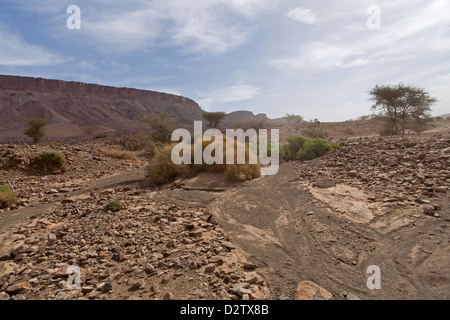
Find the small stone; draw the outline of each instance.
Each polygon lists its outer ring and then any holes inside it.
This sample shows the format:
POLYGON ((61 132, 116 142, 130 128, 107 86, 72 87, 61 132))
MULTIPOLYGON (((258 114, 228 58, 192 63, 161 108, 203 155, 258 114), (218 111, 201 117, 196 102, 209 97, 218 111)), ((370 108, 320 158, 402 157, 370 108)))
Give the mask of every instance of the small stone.
POLYGON ((0 295, 0 299, 1 301, 5 301, 10 300, 10 295, 5 292, 1 292, 0 295))
POLYGON ((444 187, 436 187, 434 188, 435 192, 442 193, 446 193, 447 191, 448 190, 444 187))
POLYGON ((431 205, 424 205, 423 208, 423 213, 426 215, 433 216, 435 213, 435 207, 431 205))
POLYGON ((173 279, 173 275, 171 274, 168 275, 162 278, 161 283, 162 284, 167 284, 173 279))
POLYGON ((11 256, 10 258, 10 254, 0 254, 0 261, 5 261, 10 260, 11 256))
POLYGON ((95 290, 94 289, 92 286, 84 286, 83 288, 82 286, 81 292, 85 295, 95 290))
POLYGON ((98 291, 95 291, 91 292, 88 296, 88 297, 90 300, 94 300, 98 298, 100 296, 100 292, 98 291))
POLYGON ((213 265, 209 265, 205 267, 205 273, 213 273, 215 270, 215 266, 213 265))
POLYGON ((6 290, 6 293, 10 295, 15 295, 21 293, 30 289, 31 288, 29 283, 23 282, 25 283, 20 283, 13 285, 9 286, 6 290))
POLYGON ((310 281, 306 281, 299 283, 294 297, 294 300, 328 300, 332 298, 332 294, 330 292, 314 283, 310 281))
POLYGON ((153 253, 152 256, 156 258, 158 260, 160 260, 164 258, 164 256, 162 254, 158 253, 153 253))
POLYGON ((238 283, 232 286, 231 290, 233 293, 238 293, 240 289, 246 289, 250 287, 250 284, 249 283, 241 282, 243 283, 238 283))
POLYGON ((253 263, 245 263, 244 265, 244 269, 253 270, 258 268, 258 265, 257 265, 253 263))
POLYGON ((164 300, 174 300, 175 298, 173 293, 169 292, 164 296, 164 300))
POLYGON ((222 241, 222 245, 226 248, 230 250, 233 250, 237 248, 231 243, 226 241, 222 241))
POLYGON ((349 300, 355 301, 357 300, 361 300, 360 298, 355 295, 351 294, 347 294, 346 299, 349 300))
POLYGON ((140 289, 143 285, 141 281, 139 280, 134 280, 130 281, 130 287, 133 289, 140 289))
POLYGON ((358 176, 358 172, 355 170, 351 170, 353 171, 349 171, 348 174, 350 177, 357 177, 358 176))
POLYGON ((55 297, 54 300, 69 300, 70 298, 70 297, 69 293, 64 292, 60 291, 62 292, 58 292, 55 297))
POLYGON ((424 185, 428 187, 433 187, 434 185, 434 181, 430 179, 426 179, 428 180, 425 180, 424 185))

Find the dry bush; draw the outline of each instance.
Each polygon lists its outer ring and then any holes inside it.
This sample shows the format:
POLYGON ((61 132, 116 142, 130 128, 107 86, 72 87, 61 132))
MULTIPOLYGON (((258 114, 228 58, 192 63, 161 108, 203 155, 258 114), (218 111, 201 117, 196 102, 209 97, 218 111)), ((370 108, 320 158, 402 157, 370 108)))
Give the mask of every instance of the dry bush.
POLYGON ((128 150, 135 151, 139 151, 143 150, 148 147, 151 143, 150 135, 148 133, 144 133, 141 129, 137 129, 137 130, 123 138, 123 143, 124 147, 128 150))
MULTIPOLYGON (((234 164, 230 165, 226 164, 226 137, 224 137, 223 144, 223 164, 216 164, 208 165, 204 163, 200 164, 194 164, 194 149, 192 144, 191 149, 191 165, 181 164, 183 165, 175 165, 172 161, 171 155, 173 147, 177 144, 172 144, 158 149, 153 158, 149 161, 148 176, 155 184, 162 185, 171 182, 180 177, 187 177, 202 172, 209 172, 224 173, 230 180, 239 181, 251 180, 260 176, 261 174, 261 165, 258 159, 258 164, 249 164, 250 153, 248 145, 245 146, 245 164, 234 164)), ((236 141, 234 145, 235 150, 234 157, 234 163, 237 163, 237 152, 238 144, 236 141)), ((211 142, 202 141, 202 153, 211 142)))
POLYGON ((102 153, 106 156, 114 159, 123 160, 135 160, 135 155, 131 153, 123 151, 111 150, 102 150, 102 153))
POLYGON ((62 153, 55 151, 44 151, 37 156, 31 160, 31 166, 42 173, 62 173, 68 171, 65 165, 66 161, 66 157, 62 153))
POLYGON ((0 185, 0 208, 6 208, 10 207, 16 203, 17 201, 17 194, 13 191, 11 190, 10 186, 6 185, 0 185))
POLYGON ((346 134, 350 135, 354 135, 356 132, 356 131, 353 127, 349 126, 345 128, 344 127, 343 132, 346 134))
POLYGON ((327 133, 322 130, 315 128, 310 127, 302 130, 302 134, 314 139, 318 138, 323 139, 324 139, 327 137, 327 133))
POLYGON ((149 177, 151 181, 158 185, 163 185, 173 181, 179 177, 185 177, 189 175, 191 171, 190 166, 185 164, 177 165, 173 163, 171 156, 173 147, 175 146, 175 144, 171 144, 164 147, 157 149, 154 155, 149 162, 148 172, 147 176, 149 177))

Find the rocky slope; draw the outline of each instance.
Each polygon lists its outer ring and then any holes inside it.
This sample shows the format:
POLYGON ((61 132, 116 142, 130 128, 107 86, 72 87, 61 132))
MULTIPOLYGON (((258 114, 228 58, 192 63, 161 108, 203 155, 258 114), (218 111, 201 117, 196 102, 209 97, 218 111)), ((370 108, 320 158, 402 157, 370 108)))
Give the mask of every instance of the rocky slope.
POLYGON ((49 136, 60 137, 81 136, 98 132, 107 132, 113 130, 128 130, 142 117, 157 109, 166 111, 185 125, 192 125, 193 121, 200 119, 202 111, 196 102, 190 99, 165 93, 125 88, 120 88, 75 82, 15 76, 0 75, 0 111, 2 115, 0 122, 0 136, 21 136, 25 118, 41 117, 49 120, 50 124, 48 132, 49 136))

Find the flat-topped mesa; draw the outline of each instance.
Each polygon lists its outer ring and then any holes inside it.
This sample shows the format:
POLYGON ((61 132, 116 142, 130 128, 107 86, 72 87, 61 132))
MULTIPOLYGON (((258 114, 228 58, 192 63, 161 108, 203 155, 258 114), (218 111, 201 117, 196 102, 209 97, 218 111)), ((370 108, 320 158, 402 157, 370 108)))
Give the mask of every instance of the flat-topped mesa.
POLYGON ((4 75, 0 75, 0 89, 21 90, 54 91, 67 92, 75 94, 90 94, 112 96, 116 96, 120 98, 153 98, 183 103, 196 103, 191 99, 176 95, 159 92, 129 88, 122 88, 77 82, 71 82, 60 80, 55 80, 39 78, 4 75))

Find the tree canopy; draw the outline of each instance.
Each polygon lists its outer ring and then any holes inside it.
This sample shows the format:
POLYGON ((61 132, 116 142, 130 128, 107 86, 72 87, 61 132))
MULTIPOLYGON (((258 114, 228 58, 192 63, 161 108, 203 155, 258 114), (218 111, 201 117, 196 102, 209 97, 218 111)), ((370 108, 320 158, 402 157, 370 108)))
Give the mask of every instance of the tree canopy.
POLYGON ((304 120, 302 116, 293 114, 286 114, 286 116, 284 116, 285 119, 288 124, 291 125, 301 124, 304 120))
POLYGON ((218 128, 220 124, 223 120, 225 118, 226 114, 225 112, 205 112, 203 113, 203 117, 208 123, 209 127, 214 129, 218 128))
POLYGON ((25 119, 27 123, 27 126, 24 131, 25 132, 23 133, 32 138, 34 143, 39 143, 45 135, 45 129, 44 127, 48 124, 47 120, 40 118, 27 118, 29 119, 25 119))
POLYGON ((378 85, 370 91, 370 100, 375 103, 372 107, 372 111, 380 111, 380 115, 387 119, 391 133, 396 134, 405 134, 408 121, 414 121, 418 123, 422 123, 428 118, 430 118, 431 106, 438 101, 436 98, 430 96, 430 93, 424 89, 401 83, 397 85, 390 85, 380 86, 378 85))
POLYGON ((171 138, 173 131, 177 128, 178 124, 167 112, 161 111, 155 111, 148 116, 143 118, 141 121, 145 123, 150 126, 153 130, 151 134, 151 139, 155 142, 163 143, 163 144, 171 142, 171 138))

